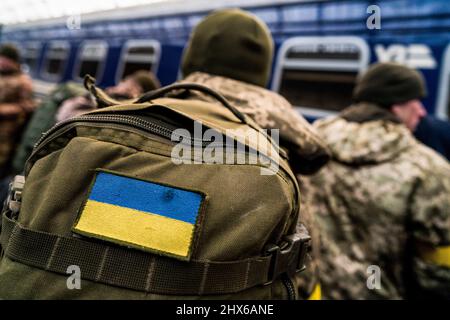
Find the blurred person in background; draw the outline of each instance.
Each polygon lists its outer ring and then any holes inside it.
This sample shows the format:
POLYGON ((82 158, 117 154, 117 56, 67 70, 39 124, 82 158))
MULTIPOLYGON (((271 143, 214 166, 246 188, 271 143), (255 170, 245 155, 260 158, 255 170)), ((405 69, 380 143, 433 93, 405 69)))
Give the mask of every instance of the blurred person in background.
MULTIPOLYGON (((82 84, 71 82, 67 82, 58 85, 42 102, 32 116, 24 132, 13 158, 11 175, 19 174, 23 171, 27 158, 30 156, 34 146, 44 132, 48 130, 58 122, 96 109, 97 107, 89 94, 82 84)), ((108 88, 108 92, 114 98, 120 100, 134 99, 146 92, 156 89, 160 87, 159 81, 152 72, 141 70, 127 77, 116 86, 108 88)), ((0 202, 6 198, 9 181, 11 177, 6 177, 2 183, 2 192, 0 202)))
MULTIPOLYGON (((130 100, 135 99, 142 95, 143 93, 154 90, 160 87, 160 82, 152 72, 143 70, 140 70, 128 76, 116 85, 105 90, 111 97, 117 100, 130 100)), ((64 101, 58 110, 55 120, 59 122, 84 113, 97 109, 95 103, 88 92, 86 90, 85 94, 73 97, 64 101)))
MULTIPOLYGON (((183 54, 181 68, 184 78, 181 82, 194 83, 206 86, 221 94, 240 111, 252 118, 262 128, 279 130, 280 146, 288 152, 290 164, 296 174, 308 174, 316 172, 329 160, 329 154, 327 148, 308 122, 295 111, 288 101, 278 94, 264 88, 269 80, 273 55, 273 43, 272 36, 266 24, 254 15, 240 9, 225 9, 213 12, 200 22, 193 31, 183 54)), ((305 224, 312 237, 312 253, 307 260, 307 269, 294 279, 298 291, 295 295, 301 299, 320 299, 320 284, 317 266, 318 252, 318 231, 315 227, 313 218, 305 206, 301 206, 300 215, 301 223, 305 224)), ((211 97, 196 91, 189 91, 187 98, 215 102, 211 97)))
POLYGON ((27 158, 30 156, 35 145, 41 137, 43 133, 50 129, 56 123, 55 116, 59 108, 65 101, 74 97, 82 96, 87 92, 83 85, 75 82, 65 82, 67 83, 58 84, 54 90, 49 95, 44 98, 32 116, 25 129, 18 147, 15 153, 12 164, 13 168, 13 174, 19 174, 23 171, 27 158))
POLYGON ((152 72, 144 70, 140 70, 126 77, 120 82, 116 86, 108 88, 106 91, 111 97, 117 100, 121 100, 134 99, 149 91, 152 91, 161 87, 159 80, 157 78, 152 72))
POLYGON ((426 95, 423 76, 415 70, 394 63, 374 64, 358 81, 353 93, 354 104, 345 109, 336 117, 318 120, 313 124, 320 136, 327 142, 332 154, 332 161, 313 177, 303 177, 306 186, 304 195, 321 227, 321 254, 320 267, 324 299, 361 299, 450 298, 450 165, 444 158, 415 139, 412 133, 426 113, 420 99, 426 95))
POLYGON ((24 128, 35 108, 35 104, 33 100, 32 83, 31 79, 21 71, 19 51, 13 45, 5 44, 0 47, 0 182, 0 200, 5 197, 11 171, 11 164, 14 153, 19 142, 24 128))

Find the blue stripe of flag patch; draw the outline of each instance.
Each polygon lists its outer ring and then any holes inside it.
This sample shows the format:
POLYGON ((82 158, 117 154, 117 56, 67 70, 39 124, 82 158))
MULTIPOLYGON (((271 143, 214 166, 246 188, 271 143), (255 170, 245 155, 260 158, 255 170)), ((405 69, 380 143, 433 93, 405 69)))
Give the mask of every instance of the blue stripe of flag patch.
POLYGON ((199 193, 166 186, 146 181, 139 180, 105 172, 98 172, 96 179, 88 199, 100 202, 119 206, 159 215, 193 224, 195 224, 202 199, 202 195, 199 193))

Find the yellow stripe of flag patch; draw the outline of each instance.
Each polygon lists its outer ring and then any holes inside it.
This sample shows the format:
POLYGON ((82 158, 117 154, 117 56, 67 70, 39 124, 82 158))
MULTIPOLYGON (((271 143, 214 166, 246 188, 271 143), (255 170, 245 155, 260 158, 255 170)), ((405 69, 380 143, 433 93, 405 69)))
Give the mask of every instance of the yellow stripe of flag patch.
POLYGON ((82 215, 77 224, 75 229, 83 233, 94 235, 100 235, 104 238, 110 240, 115 239, 120 240, 127 244, 136 245, 143 248, 151 248, 157 251, 167 252, 181 256, 187 256, 193 231, 193 225, 185 222, 157 215, 142 212, 136 210, 90 200, 88 200, 82 215))
POLYGON ((140 249, 174 257, 187 261, 190 257, 197 219, 203 197, 200 193, 163 185, 110 173, 99 171, 97 175, 86 202, 73 229, 76 232, 88 236, 140 249))

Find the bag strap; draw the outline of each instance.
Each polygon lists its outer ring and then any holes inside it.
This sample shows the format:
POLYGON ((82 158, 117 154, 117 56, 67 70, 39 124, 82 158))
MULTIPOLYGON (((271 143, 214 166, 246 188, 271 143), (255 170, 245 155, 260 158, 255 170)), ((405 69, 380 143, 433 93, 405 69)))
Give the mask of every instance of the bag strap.
POLYGON ((178 83, 170 85, 146 93, 139 98, 136 102, 139 103, 144 103, 150 100, 160 98, 173 91, 180 90, 188 90, 199 91, 213 97, 234 114, 241 122, 250 126, 244 114, 243 114, 237 109, 228 102, 225 97, 213 90, 205 86, 199 84, 193 83, 178 83))
POLYGON ((269 284, 282 274, 287 273, 291 275, 304 269, 305 256, 309 247, 310 237, 306 234, 295 234, 288 238, 288 247, 282 250, 278 247, 272 246, 268 255, 236 261, 180 261, 124 247, 110 245, 103 242, 95 242, 73 237, 66 237, 26 228, 8 216, 8 211, 4 211, 2 219, 3 223, 0 238, 0 242, 6 256, 12 260, 44 270, 67 275, 67 268, 72 265, 80 266, 81 278, 100 283, 152 293, 174 295, 199 295, 236 293, 258 285, 269 284))

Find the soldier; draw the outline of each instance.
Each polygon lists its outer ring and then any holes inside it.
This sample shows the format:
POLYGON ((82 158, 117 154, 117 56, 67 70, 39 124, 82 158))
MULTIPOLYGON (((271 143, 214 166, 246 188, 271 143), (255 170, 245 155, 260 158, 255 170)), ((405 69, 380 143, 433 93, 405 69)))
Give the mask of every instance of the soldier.
POLYGON ((426 89, 422 75, 416 71, 397 64, 387 63, 372 66, 358 81, 353 93, 354 104, 344 110, 336 117, 316 121, 314 125, 331 150, 333 159, 318 174, 305 179, 305 197, 313 210, 321 229, 322 254, 320 264, 323 298, 340 299, 389 299, 450 297, 450 167, 447 161, 435 152, 413 138, 412 132, 426 112, 419 99, 425 96, 426 89))
MULTIPOLYGON (((288 151, 291 165, 295 172, 306 174, 315 172, 329 160, 328 150, 317 136, 305 119, 301 117, 285 99, 279 95, 264 88, 268 83, 273 55, 273 42, 269 29, 262 21, 252 14, 236 9, 227 9, 214 12, 200 22, 192 33, 183 55, 181 67, 184 78, 183 82, 191 82, 204 85, 220 93, 242 112, 248 115, 263 128, 280 130, 280 144, 288 151)), ((300 297, 320 298, 315 256, 314 260, 310 260, 307 271, 298 278, 300 289, 300 297)), ((313 239, 313 248, 317 247, 318 236, 314 229, 312 217, 302 208, 301 215, 310 232, 313 239)), ((191 98, 215 102, 209 96, 196 92, 191 92, 191 98)))

